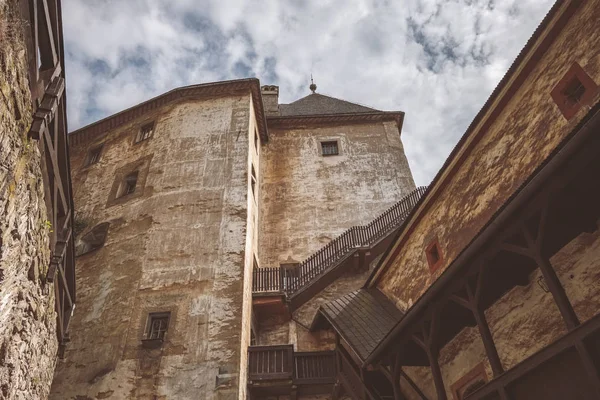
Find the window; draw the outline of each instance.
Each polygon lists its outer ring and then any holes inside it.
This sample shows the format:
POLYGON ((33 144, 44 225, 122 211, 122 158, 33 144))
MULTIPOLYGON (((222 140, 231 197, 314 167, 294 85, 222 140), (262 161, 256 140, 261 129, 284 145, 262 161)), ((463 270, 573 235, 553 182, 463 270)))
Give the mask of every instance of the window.
POLYGON ((80 256, 100 248, 104 245, 106 239, 107 233, 109 227, 109 223, 103 223, 94 227, 80 239, 78 240, 75 251, 76 256, 80 256))
POLYGON ((254 144, 255 150, 258 154, 259 137, 258 134, 258 130, 256 129, 255 128, 254 137, 254 144))
POLYGON ((488 381, 483 362, 482 362, 462 377, 452 385, 451 390, 455 400, 465 400, 472 394, 480 388, 484 386, 488 381))
POLYGON ((584 106, 589 104, 599 90, 596 84, 578 63, 574 63, 571 67, 551 92, 551 96, 565 118, 570 119, 584 106))
POLYGON ((253 197, 255 197, 256 183, 257 182, 255 170, 253 164, 251 167, 251 188, 253 197))
POLYGON ((152 137, 154 130, 154 122, 152 122, 142 126, 136 137, 135 143, 139 143, 140 142, 148 139, 152 137))
POLYGON ((125 177, 121 185, 118 196, 116 197, 122 197, 134 193, 136 188, 139 173, 136 171, 132 173, 131 173, 126 176, 125 177))
POLYGON ((170 312, 163 312, 159 313, 149 313, 145 336, 146 340, 157 340, 164 341, 168 328, 170 316, 170 312))
POLYGON ((148 334, 148 339, 157 339, 164 340, 167 331, 168 325, 168 315, 159 315, 157 316, 152 316, 150 322, 150 326, 148 334))
POLYGON ((429 244, 426 249, 426 255, 428 264, 431 272, 435 271, 443 264, 443 259, 440 247, 438 242, 436 238, 429 244))
POLYGON ((107 203, 107 207, 131 201, 144 196, 145 185, 148 177, 151 160, 154 155, 151 154, 122 166, 115 171, 113 184, 109 193, 107 203))
POLYGON ((88 153, 84 165, 87 166, 97 163, 100 159, 102 149, 102 145, 92 148, 88 153))
POLYGON ((337 155, 339 154, 338 143, 337 141, 323 141, 325 142, 321 142, 321 151, 323 156, 330 156, 337 155))
POLYGON ((575 76, 569 81, 564 89, 563 89, 562 93, 565 102, 568 107, 572 107, 579 104, 585 92, 585 88, 579 79, 575 76))

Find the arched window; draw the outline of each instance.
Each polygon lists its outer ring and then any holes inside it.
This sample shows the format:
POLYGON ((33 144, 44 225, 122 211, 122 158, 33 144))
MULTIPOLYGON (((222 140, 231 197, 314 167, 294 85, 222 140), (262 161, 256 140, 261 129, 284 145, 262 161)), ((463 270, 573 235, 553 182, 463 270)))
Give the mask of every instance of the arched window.
POLYGON ((103 246, 105 242, 109 226, 109 223, 102 223, 97 225, 90 230, 77 241, 76 250, 76 256, 80 256, 95 250, 103 246))

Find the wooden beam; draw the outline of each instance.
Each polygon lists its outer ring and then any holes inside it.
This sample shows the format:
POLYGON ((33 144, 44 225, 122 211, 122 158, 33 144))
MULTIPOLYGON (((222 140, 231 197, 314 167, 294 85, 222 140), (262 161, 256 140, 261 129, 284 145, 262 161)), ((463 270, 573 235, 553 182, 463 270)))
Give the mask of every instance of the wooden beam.
POLYGON ((40 68, 44 70, 52 68, 56 65, 58 59, 54 37, 52 23, 48 6, 47 0, 37 0, 38 8, 38 21, 41 29, 38 32, 42 44, 39 48, 41 59, 41 64, 40 68))
POLYGON ((479 303, 476 294, 480 288, 480 285, 483 286, 483 279, 477 279, 477 286, 474 291, 469 284, 466 285, 466 289, 468 298, 468 302, 471 306, 471 310, 476 321, 481 338, 489 361, 495 378, 504 372, 504 370, 495 345, 492 334, 486 319, 484 310, 479 303))
POLYGON ((600 398, 600 373, 587 347, 582 340, 577 341, 575 346, 583 366, 588 376, 588 379, 595 389, 597 398, 600 398))
POLYGON ((431 319, 429 322, 429 326, 424 326, 422 332, 425 344, 425 351, 429 361, 433 379, 436 389, 438 400, 447 400, 447 397, 440 366, 438 361, 439 351, 437 340, 437 327, 439 318, 438 309, 434 308, 431 319))

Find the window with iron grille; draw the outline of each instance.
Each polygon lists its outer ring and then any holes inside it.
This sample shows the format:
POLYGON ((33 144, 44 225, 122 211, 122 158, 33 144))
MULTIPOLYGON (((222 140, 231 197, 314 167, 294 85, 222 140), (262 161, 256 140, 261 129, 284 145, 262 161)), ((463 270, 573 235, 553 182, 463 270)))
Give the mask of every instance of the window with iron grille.
POLYGON ((330 156, 337 155, 339 154, 338 141, 324 141, 322 142, 321 143, 321 147, 322 155, 325 156, 330 156))
POLYGON ((152 137, 154 129, 154 122, 152 122, 142 126, 136 137, 136 143, 146 140, 152 137))
POLYGON ((564 99, 565 103, 569 108, 579 103, 583 97, 585 93, 586 89, 583 84, 578 78, 577 76, 574 76, 566 85, 562 92, 564 99))
POLYGON ((138 171, 135 171, 135 172, 128 174, 124 179, 121 185, 121 189, 119 195, 116 197, 121 197, 134 193, 136 188, 138 177, 138 171))
POLYGON ((164 340, 165 336, 167 332, 169 323, 170 313, 153 313, 149 314, 147 330, 146 334, 146 338, 150 340, 164 340))
POLYGON ((97 163, 100 159, 102 149, 102 145, 92 148, 88 153, 86 159, 85 166, 88 166, 97 163))
POLYGON ((590 105, 593 100, 599 91, 599 87, 596 83, 576 61, 575 61, 552 90, 550 94, 563 116, 568 120, 575 116, 584 106, 590 105))

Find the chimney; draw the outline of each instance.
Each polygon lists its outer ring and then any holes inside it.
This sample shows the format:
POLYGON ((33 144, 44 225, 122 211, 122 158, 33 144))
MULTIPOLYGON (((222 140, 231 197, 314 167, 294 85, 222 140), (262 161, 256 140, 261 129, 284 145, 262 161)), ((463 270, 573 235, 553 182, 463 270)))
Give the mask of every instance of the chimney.
POLYGON ((261 87, 261 91, 263 102, 264 111, 266 116, 275 116, 279 115, 279 108, 278 99, 279 87, 272 85, 265 85, 261 87))

